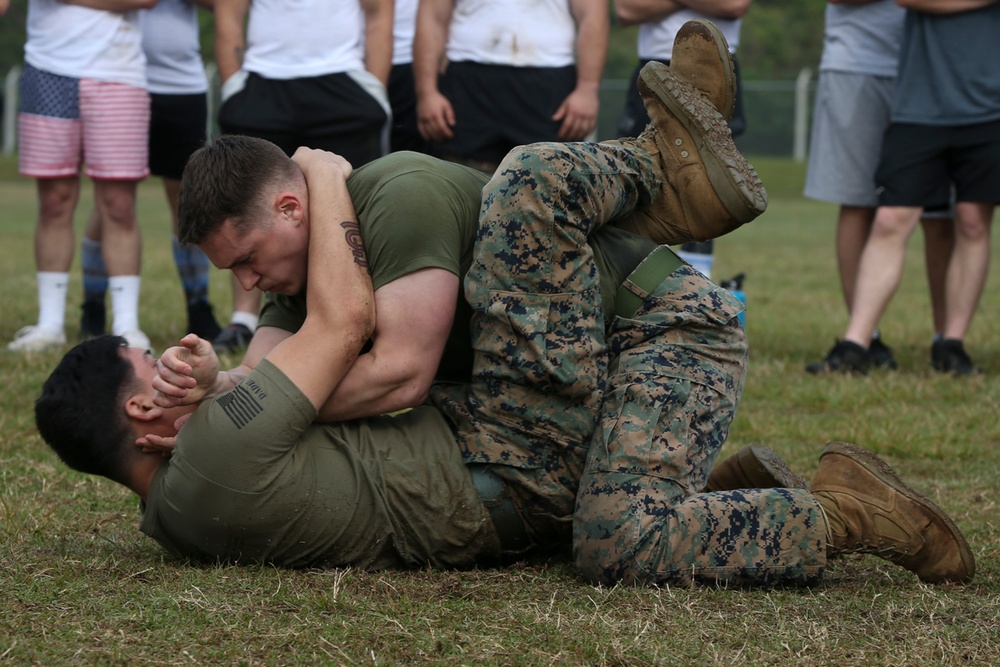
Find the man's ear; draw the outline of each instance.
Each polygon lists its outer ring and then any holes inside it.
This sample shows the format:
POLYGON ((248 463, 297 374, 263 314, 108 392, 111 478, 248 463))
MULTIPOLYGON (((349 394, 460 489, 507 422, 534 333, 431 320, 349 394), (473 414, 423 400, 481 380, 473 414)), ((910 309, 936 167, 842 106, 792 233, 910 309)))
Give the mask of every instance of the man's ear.
POLYGON ((130 419, 145 422, 153 421, 159 418, 163 413, 163 409, 153 403, 149 394, 135 394, 126 399, 125 407, 126 413, 130 419))
POLYGON ((294 223, 299 223, 302 219, 303 208, 301 199, 297 194, 286 190, 278 193, 275 198, 274 206, 276 212, 288 218, 288 220, 294 223))

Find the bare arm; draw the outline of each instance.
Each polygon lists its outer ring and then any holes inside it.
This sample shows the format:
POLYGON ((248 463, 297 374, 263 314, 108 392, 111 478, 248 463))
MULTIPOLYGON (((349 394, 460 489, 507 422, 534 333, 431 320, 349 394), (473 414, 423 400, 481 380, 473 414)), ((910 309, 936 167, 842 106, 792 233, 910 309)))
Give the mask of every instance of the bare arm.
POLYGON ((456 122, 453 108, 448 100, 438 91, 438 77, 445 63, 446 46, 454 4, 453 0, 419 0, 413 51, 413 66, 417 103, 418 128, 424 139, 441 141, 453 137, 452 128, 456 122))
MULTIPOLYGON (((424 269, 381 287, 373 294, 378 318, 370 352, 359 356, 320 410, 318 420, 330 422, 386 413, 418 405, 425 401, 440 362, 453 319, 459 287, 459 277, 440 269, 424 269)), ((193 404, 230 390, 246 377, 270 352, 294 334, 276 327, 261 327, 256 330, 241 365, 228 371, 218 372, 208 379, 192 367, 192 360, 180 348, 170 348, 161 356, 153 386, 160 394, 155 401, 163 407, 193 404), (202 377, 201 384, 194 377, 202 377)))
POLYGON ((93 9, 117 12, 123 12, 142 9, 153 9, 156 5, 158 0, 60 0, 64 3, 93 9))
POLYGON ((309 181, 317 181, 334 185, 310 192, 310 232, 309 249, 310 265, 307 294, 307 317, 297 332, 280 342, 267 356, 319 410, 350 368, 375 326, 375 308, 370 277, 353 205, 347 193, 345 182, 351 168, 343 159, 328 153, 300 148, 294 158, 309 181))
MULTIPOLYGON (((741 18, 747 11, 752 0, 614 0, 614 7, 616 16, 621 24, 627 26, 645 22, 658 21, 682 9, 688 8, 707 15, 730 19, 741 18)), ((869 2, 874 0, 864 0, 869 2)))
POLYGON ((216 61, 221 83, 225 81, 242 67, 245 48, 245 35, 244 26, 249 6, 250 0, 215 0, 215 47, 216 61))
POLYGON ((685 7, 677 0, 614 0, 614 9, 616 17, 622 26, 628 26, 662 19, 685 7))
POLYGON ((393 39, 393 16, 394 6, 392 0, 360 0, 365 19, 365 63, 366 69, 379 79, 387 87, 392 65, 393 39))
POLYGON ((559 133, 559 139, 567 141, 583 140, 596 127, 599 104, 599 86, 607 55, 609 36, 609 19, 605 0, 570 0, 570 6, 577 23, 576 55, 577 59, 577 85, 573 92, 567 97, 553 116, 553 120, 562 122, 559 133))
POLYGON ((701 13, 712 16, 725 19, 734 19, 741 18, 748 10, 752 0, 682 0, 682 4, 688 8, 701 13))
POLYGON ((980 9, 995 4, 999 0, 896 0, 896 4, 909 10, 933 14, 953 14, 980 9))
POLYGON ((836 4, 857 5, 870 4, 879 0, 827 0, 829 4, 836 4))
POLYGON ((374 293, 378 319, 371 350, 360 356, 321 410, 319 419, 323 421, 337 421, 390 412, 418 405, 425 401, 436 374, 453 321, 459 288, 459 278, 449 271, 431 268, 414 272, 381 287, 374 293))

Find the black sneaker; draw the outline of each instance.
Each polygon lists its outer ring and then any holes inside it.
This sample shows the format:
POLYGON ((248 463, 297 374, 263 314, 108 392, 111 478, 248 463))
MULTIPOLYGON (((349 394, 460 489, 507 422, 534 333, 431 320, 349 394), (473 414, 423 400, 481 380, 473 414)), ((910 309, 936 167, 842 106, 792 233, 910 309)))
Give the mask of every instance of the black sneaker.
POLYGON ((956 339, 946 339, 933 342, 931 350, 932 365, 935 370, 960 376, 978 374, 982 374, 982 370, 974 365, 964 348, 963 341, 956 339))
POLYGON ((868 351, 870 356, 871 367, 891 370, 895 370, 899 367, 893 356, 891 348, 884 344, 880 338, 873 338, 868 351))
POLYGON ((245 325, 234 323, 225 328, 212 342, 214 350, 219 353, 234 353, 247 347, 254 333, 245 325))
POLYGON ((100 336, 106 333, 106 306, 104 300, 85 300, 82 305, 82 311, 80 323, 80 341, 100 336))
POLYGON ((188 332, 193 333, 205 340, 214 341, 221 333, 222 329, 215 318, 211 304, 205 300, 201 300, 194 303, 189 303, 187 308, 188 320, 188 332))
POLYGON ((832 372, 838 372, 867 374, 871 363, 871 356, 869 351, 854 342, 844 340, 838 341, 822 361, 806 365, 807 372, 817 374, 832 372))

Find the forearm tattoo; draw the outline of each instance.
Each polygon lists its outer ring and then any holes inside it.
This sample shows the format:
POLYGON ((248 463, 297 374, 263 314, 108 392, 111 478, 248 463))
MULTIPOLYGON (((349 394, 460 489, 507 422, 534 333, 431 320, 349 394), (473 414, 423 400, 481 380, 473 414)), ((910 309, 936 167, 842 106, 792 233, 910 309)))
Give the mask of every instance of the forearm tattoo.
POLYGON ((345 231, 345 239, 348 245, 351 249, 356 263, 363 268, 368 269, 368 265, 359 223, 355 221, 345 221, 340 224, 345 231))

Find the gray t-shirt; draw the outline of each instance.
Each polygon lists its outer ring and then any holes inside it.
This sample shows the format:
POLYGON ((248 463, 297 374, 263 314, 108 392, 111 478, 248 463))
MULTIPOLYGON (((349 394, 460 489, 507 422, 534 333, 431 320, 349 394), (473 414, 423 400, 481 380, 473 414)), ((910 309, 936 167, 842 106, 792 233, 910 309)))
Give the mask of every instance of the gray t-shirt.
POLYGON ((832 71, 888 77, 896 76, 905 10, 896 5, 895 0, 879 0, 862 5, 836 4, 827 4, 825 12, 825 29, 823 50, 819 70, 832 71))
POLYGON ((492 523, 472 483, 449 425, 435 408, 421 407, 394 417, 385 416, 334 424, 312 424, 317 413, 310 402, 279 369, 265 359, 233 390, 202 404, 179 433, 175 453, 156 473, 145 503, 140 529, 172 553, 193 558, 242 563, 269 563, 285 567, 352 566, 372 569, 392 567, 463 567, 496 561, 500 547, 492 523))
POLYGON ((1000 2, 980 9, 953 14, 930 14, 913 11, 907 12, 900 63, 891 118, 892 122, 939 126, 964 126, 1000 120, 1000 2))

